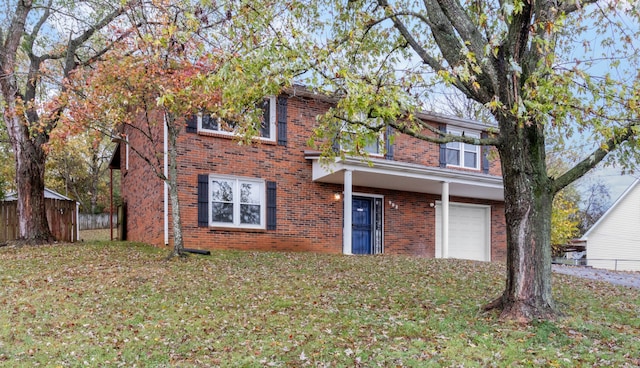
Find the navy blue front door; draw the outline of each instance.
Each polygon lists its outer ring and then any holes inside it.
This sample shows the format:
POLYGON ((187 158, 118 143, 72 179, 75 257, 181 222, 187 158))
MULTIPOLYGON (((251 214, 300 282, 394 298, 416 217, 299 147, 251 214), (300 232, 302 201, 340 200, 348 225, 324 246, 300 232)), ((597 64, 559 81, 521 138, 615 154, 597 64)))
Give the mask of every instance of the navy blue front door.
POLYGON ((352 254, 372 254, 372 201, 370 198, 354 197, 352 204, 352 254))

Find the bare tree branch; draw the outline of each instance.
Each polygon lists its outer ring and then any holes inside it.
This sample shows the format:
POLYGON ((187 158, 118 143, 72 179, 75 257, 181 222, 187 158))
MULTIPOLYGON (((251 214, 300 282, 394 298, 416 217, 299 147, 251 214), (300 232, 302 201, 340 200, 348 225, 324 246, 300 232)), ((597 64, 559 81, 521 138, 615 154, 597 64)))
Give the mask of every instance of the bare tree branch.
POLYGON ((596 3, 599 0, 582 0, 584 1, 576 0, 570 0, 566 1, 559 1, 558 6, 559 10, 567 14, 580 10, 587 5, 596 3))
MULTIPOLYGON (((444 66, 436 59, 431 56, 419 43, 398 17, 399 14, 391 13, 388 17, 393 20, 395 26, 413 49, 423 61, 436 71, 444 70, 444 66)), ((378 0, 379 4, 386 9, 390 8, 387 0, 378 0)), ((431 28, 432 24, 424 17, 421 16, 417 18, 426 22, 431 28)))
POLYGON ((553 181, 553 191, 556 193, 576 180, 581 177, 598 164, 613 150, 623 143, 634 137, 636 133, 634 130, 640 127, 640 120, 636 120, 635 122, 626 126, 616 135, 610 138, 602 145, 596 149, 587 157, 577 164, 571 169, 553 181))
POLYGON ((460 142, 473 145, 486 146, 495 146, 499 144, 501 140, 492 137, 488 138, 477 138, 473 137, 452 135, 436 129, 426 122, 422 120, 418 120, 420 127, 437 134, 436 136, 427 135, 405 124, 394 122, 390 122, 389 125, 401 132, 415 138, 425 141, 438 144, 444 144, 454 142, 460 142))
POLYGON ((17 51, 22 39, 23 31, 26 23, 26 19, 32 7, 32 0, 18 1, 14 16, 11 20, 3 46, 0 50, 0 79, 0 83, 3 95, 14 95, 23 98, 17 86, 17 82, 13 68, 16 61, 17 51))
MULTIPOLYGON (((400 20, 399 16, 406 15, 415 17, 426 24, 430 29, 435 40, 443 54, 444 58, 451 67, 456 66, 466 61, 463 54, 464 46, 463 41, 468 41, 473 44, 472 50, 478 58, 484 56, 484 48, 476 49, 478 45, 484 42, 480 33, 467 16, 461 18, 458 12, 452 11, 451 17, 459 17, 452 20, 443 8, 450 5, 448 0, 442 0, 443 5, 437 0, 425 0, 425 4, 429 18, 410 12, 395 12, 386 0, 378 0, 378 4, 385 8, 388 18, 392 19, 396 28, 420 58, 436 72, 445 71, 445 66, 435 58, 422 46, 408 29, 405 23, 400 20), (471 39, 459 38, 458 28, 463 31, 462 35, 471 39)), ((452 82, 455 86, 469 97, 480 101, 489 102, 493 95, 493 91, 484 89, 488 86, 497 86, 496 72, 492 65, 480 62, 479 64, 484 72, 478 78, 487 79, 490 83, 473 84, 473 80, 467 83, 455 78, 452 82)))
POLYGON ((64 71, 64 76, 67 77, 72 70, 77 66, 75 60, 75 53, 80 46, 95 34, 95 32, 99 31, 110 23, 116 18, 125 12, 125 7, 121 6, 116 9, 103 18, 97 23, 86 30, 80 35, 69 43, 68 48, 69 51, 66 57, 64 71))

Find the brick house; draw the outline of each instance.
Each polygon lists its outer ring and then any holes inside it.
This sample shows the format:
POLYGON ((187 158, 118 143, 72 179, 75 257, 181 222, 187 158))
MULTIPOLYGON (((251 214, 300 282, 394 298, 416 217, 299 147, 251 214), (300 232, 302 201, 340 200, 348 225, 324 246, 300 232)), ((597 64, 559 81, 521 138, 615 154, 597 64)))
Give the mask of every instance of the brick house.
MULTIPOLYGON (((206 115, 191 118, 178 140, 179 191, 185 246, 192 248, 279 251, 304 251, 351 254, 402 254, 432 257, 449 257, 492 261, 505 259, 506 247, 503 194, 500 163, 487 156, 488 148, 456 143, 440 145, 397 134, 392 145, 384 134, 379 142, 368 147, 372 165, 359 158, 338 159, 330 166, 321 163, 319 153, 309 149, 306 143, 316 122, 316 117, 331 106, 331 100, 301 87, 293 87, 277 97, 266 98, 264 126, 255 145, 239 145, 225 125, 206 115)), ((128 145, 120 144, 113 157, 112 168, 120 169, 122 198, 126 206, 126 239, 162 246, 171 244, 170 213, 167 191, 163 183, 138 156, 129 153, 128 145)), ((470 120, 425 113, 421 117, 440 129, 456 134, 481 137, 486 126, 470 120)), ((140 143, 140 134, 125 131, 132 147, 140 143)), ((153 133, 159 142, 163 141, 161 123, 153 133)))

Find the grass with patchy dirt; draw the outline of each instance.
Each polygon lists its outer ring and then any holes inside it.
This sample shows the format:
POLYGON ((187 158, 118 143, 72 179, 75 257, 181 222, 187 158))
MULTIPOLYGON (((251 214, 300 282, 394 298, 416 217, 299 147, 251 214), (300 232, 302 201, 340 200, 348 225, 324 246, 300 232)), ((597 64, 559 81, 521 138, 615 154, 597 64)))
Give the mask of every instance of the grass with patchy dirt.
POLYGON ((556 322, 535 323, 529 326, 498 322, 496 314, 481 314, 481 306, 499 294, 504 284, 504 265, 498 264, 391 256, 350 256, 289 253, 213 252, 211 256, 194 256, 165 262, 166 250, 130 243, 86 242, 82 244, 0 249, 0 366, 17 367, 48 366, 139 366, 206 367, 210 366, 269 367, 385 367, 496 366, 500 367, 559 366, 640 366, 640 291, 562 275, 554 275, 555 297, 567 316, 556 322))
MULTIPOLYGON (((103 241, 107 241, 111 240, 112 233, 111 229, 95 229, 91 230, 81 230, 78 238, 82 241, 87 242, 103 241)), ((113 229, 113 239, 117 239, 118 234, 117 229, 113 229)))

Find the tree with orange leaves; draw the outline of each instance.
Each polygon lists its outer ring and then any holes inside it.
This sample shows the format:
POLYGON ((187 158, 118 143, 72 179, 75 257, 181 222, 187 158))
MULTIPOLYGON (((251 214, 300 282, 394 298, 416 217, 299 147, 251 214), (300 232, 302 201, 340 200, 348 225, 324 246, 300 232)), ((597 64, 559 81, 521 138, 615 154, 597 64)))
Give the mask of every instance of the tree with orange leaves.
POLYGON ((258 22, 266 13, 258 12, 255 7, 247 7, 249 3, 200 6, 184 2, 170 2, 156 1, 145 6, 130 23, 137 24, 134 29, 122 29, 115 32, 130 35, 92 69, 75 73, 69 95, 71 109, 68 117, 71 129, 85 129, 90 123, 108 133, 125 130, 141 137, 146 144, 139 146, 131 145, 126 134, 116 134, 115 138, 128 146, 167 185, 171 207, 173 249, 169 257, 185 255, 177 182, 177 153, 176 142, 188 118, 204 111, 223 119, 234 121, 238 139, 248 142, 260 131, 260 113, 255 107, 266 95, 276 94, 287 81, 286 73, 265 72, 268 58, 253 57, 256 50, 262 47, 271 51, 274 43, 263 43, 256 40, 268 37, 269 22, 258 22), (164 165, 165 158, 168 164, 165 172, 164 165), (255 23, 246 23, 249 18, 255 23))
POLYGON ((119 21, 125 22, 124 16, 130 9, 130 4, 107 2, 60 1, 54 0, 41 3, 33 0, 7 2, 0 16, 0 84, 2 116, 12 150, 15 157, 15 173, 18 202, 18 219, 19 236, 22 242, 30 244, 48 243, 54 240, 48 225, 44 205, 44 189, 45 163, 47 155, 46 146, 66 107, 63 101, 52 97, 64 90, 62 83, 75 69, 89 65, 98 57, 108 51, 116 37, 105 32, 109 24, 119 21))

